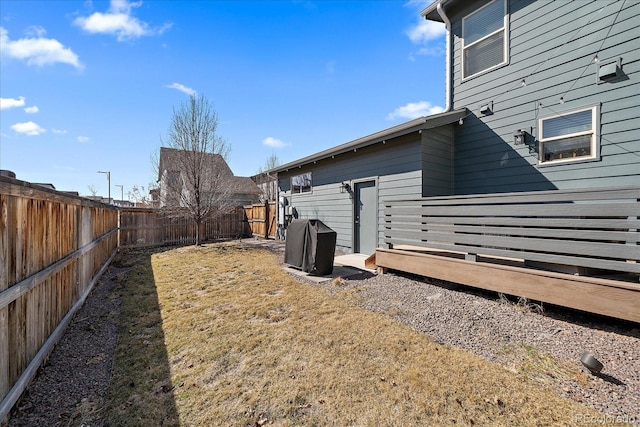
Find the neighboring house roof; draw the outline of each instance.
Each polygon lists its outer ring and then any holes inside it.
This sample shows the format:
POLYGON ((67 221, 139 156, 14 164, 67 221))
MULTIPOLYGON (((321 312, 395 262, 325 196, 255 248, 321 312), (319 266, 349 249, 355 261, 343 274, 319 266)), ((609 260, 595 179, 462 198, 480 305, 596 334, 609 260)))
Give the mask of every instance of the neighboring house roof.
MULTIPOLYGON (((173 148, 161 147, 158 172, 158 181, 160 181, 165 170, 166 171, 180 171, 184 168, 181 167, 181 156, 183 156, 185 152, 184 150, 174 149, 173 148)), ((222 156, 218 154, 209 153, 208 156, 211 156, 212 160, 213 168, 223 174, 231 177, 233 174, 231 170, 222 156)))
POLYGON ((261 191, 254 181, 249 177, 234 177, 234 182, 236 186, 236 193, 252 195, 250 194, 261 195, 261 191))
POLYGON ((35 185, 46 188, 54 190, 56 190, 55 186, 51 183, 32 183, 35 185))
MULTIPOLYGON (((259 195, 261 191, 250 177, 241 177, 235 176, 222 156, 218 154, 206 154, 212 158, 212 168, 224 176, 229 178, 230 182, 234 189, 234 194, 259 195)), ((179 172, 183 169, 181 165, 182 161, 180 157, 184 155, 184 150, 172 149, 174 148, 161 147, 158 174, 158 181, 162 179, 162 174, 166 171, 172 171, 179 172)))
POLYGON ((283 171, 308 164, 334 156, 352 151, 389 140, 397 137, 419 131, 437 127, 455 122, 467 115, 467 109, 463 108, 449 112, 420 117, 352 141, 320 152, 283 165, 279 166, 268 171, 270 173, 275 173, 283 171))

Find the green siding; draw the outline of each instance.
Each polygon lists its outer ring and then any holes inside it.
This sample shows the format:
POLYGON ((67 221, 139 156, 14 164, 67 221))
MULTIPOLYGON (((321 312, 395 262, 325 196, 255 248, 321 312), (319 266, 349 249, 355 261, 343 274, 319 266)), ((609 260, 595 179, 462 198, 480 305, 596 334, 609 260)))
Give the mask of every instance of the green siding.
POLYGON ((453 176, 453 144, 454 124, 437 128, 431 129, 427 132, 423 132, 422 157, 423 168, 422 184, 422 188, 421 192, 423 197, 447 195, 453 194, 454 185, 453 176))
POLYGON ((279 173, 280 195, 286 197, 296 209, 300 219, 319 219, 337 233, 337 249, 349 253, 353 251, 353 193, 341 192, 340 187, 342 182, 348 182, 354 189, 354 183, 360 181, 375 180, 377 185, 378 199, 378 244, 383 245, 384 203, 389 200, 412 198, 420 195, 422 190, 421 134, 416 133, 390 140, 383 144, 379 144, 346 154, 339 155, 332 159, 326 159, 311 165, 279 173), (290 195, 290 177, 308 171, 312 172, 313 187, 311 193, 290 195))
POLYGON ((452 77, 454 108, 468 107, 471 113, 463 125, 456 127, 454 155, 455 194, 463 194, 554 189, 590 188, 623 185, 640 185, 640 48, 640 11, 637 1, 618 2, 584 1, 510 0, 509 5, 509 65, 461 82, 461 18, 485 2, 474 2, 451 16, 454 48, 452 77), (537 137, 538 118, 600 104, 601 160, 541 166, 525 145, 513 145, 513 131, 524 128, 537 137), (597 52, 600 64, 622 58, 623 76, 615 81, 598 84, 596 76, 598 64, 592 61, 597 52), (479 113, 479 106, 493 102, 493 114, 485 116, 479 113))

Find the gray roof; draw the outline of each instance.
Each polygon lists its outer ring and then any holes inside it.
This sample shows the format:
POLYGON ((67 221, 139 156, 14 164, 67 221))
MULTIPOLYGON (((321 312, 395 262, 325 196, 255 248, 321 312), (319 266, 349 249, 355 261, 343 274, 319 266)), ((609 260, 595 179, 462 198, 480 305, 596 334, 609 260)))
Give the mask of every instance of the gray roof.
MULTIPOLYGON (((218 154, 208 154, 212 159, 213 168, 220 172, 225 176, 229 177, 232 181, 235 193, 251 195, 254 194, 261 194, 260 190, 252 179, 248 177, 241 177, 235 176, 222 156, 218 154)), ((184 155, 185 151, 166 147, 161 147, 160 151, 159 170, 158 182, 160 180, 164 171, 181 171, 181 161, 180 156, 184 155)))
POLYGON ((256 195, 261 193, 261 191, 254 181, 249 177, 234 177, 234 183, 236 187, 236 193, 245 194, 256 194, 256 195))
POLYGON ((267 172, 272 173, 276 173, 301 166, 349 152, 365 147, 390 140, 397 137, 419 131, 434 128, 455 122, 467 115, 467 109, 463 108, 458 110, 417 118, 412 120, 337 146, 285 164, 272 169, 267 172))
MULTIPOLYGON (((181 162, 182 164, 181 157, 188 151, 171 148, 161 147, 160 150, 159 166, 158 171, 158 181, 160 181, 164 171, 182 171, 181 162)), ((212 157, 213 168, 228 176, 233 176, 233 173, 224 159, 221 155, 211 153, 207 155, 212 157)))

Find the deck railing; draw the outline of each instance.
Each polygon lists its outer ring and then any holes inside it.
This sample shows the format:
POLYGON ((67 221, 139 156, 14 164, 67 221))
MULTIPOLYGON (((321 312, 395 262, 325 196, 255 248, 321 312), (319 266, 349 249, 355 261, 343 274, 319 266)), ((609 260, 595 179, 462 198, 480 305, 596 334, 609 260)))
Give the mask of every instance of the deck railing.
POLYGON ((389 202, 385 207, 385 242, 390 248, 405 245, 464 253, 472 260, 478 255, 513 258, 540 265, 555 266, 570 266, 580 269, 593 269, 627 273, 640 273, 640 187, 550 191, 424 198, 389 202))

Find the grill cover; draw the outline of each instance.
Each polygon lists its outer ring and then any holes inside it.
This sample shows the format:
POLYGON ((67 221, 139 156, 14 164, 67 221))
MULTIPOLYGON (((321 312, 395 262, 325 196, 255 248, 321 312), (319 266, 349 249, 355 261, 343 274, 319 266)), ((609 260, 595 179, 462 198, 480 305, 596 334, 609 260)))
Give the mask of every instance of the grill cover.
POLYGON ((331 274, 333 270, 333 266, 337 233, 320 221, 316 219, 296 219, 291 222, 287 228, 286 232, 285 253, 285 263, 298 268, 307 273, 321 276, 331 274))

